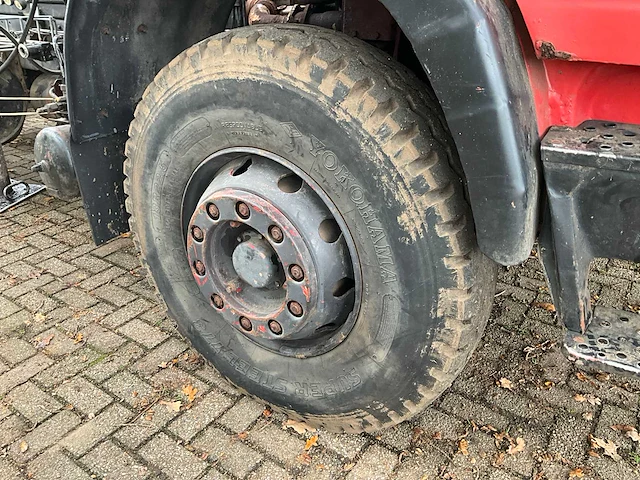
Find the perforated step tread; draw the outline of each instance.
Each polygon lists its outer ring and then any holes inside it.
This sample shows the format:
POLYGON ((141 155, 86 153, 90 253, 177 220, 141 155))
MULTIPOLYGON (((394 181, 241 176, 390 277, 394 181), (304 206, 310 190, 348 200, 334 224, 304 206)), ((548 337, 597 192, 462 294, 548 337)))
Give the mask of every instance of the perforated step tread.
POLYGON ((564 347, 567 354, 582 365, 619 373, 640 374, 640 315, 626 311, 603 307, 597 307, 594 312, 594 317, 585 334, 573 332, 568 332, 565 337, 564 347))

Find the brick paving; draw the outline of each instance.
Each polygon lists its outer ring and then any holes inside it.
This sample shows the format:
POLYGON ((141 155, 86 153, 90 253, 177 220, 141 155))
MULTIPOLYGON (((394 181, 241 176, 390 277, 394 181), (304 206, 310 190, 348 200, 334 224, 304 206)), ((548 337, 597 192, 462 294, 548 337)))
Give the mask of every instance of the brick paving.
MULTIPOLYGON (((287 478, 316 479, 440 478, 505 480, 582 478, 589 479, 640 479, 640 445, 611 425, 638 427, 639 380, 579 371, 562 356, 559 346, 562 331, 546 304, 551 302, 536 258, 518 267, 501 269, 492 317, 482 342, 458 381, 430 408, 411 421, 377 434, 347 435, 321 431, 302 435, 283 428, 284 418, 232 389, 182 340, 156 300, 129 238, 123 237, 100 247, 93 246, 81 201, 64 202, 42 194, 0 217, 0 480, 31 479, 271 479, 287 478), (613 460, 591 444, 590 437, 614 442, 621 459, 613 460), (182 390, 187 384, 198 390, 192 404, 182 390), (318 442, 305 453, 305 442, 314 434, 318 442)), ((623 261, 596 261, 591 276, 593 293, 598 304, 629 309, 640 305, 640 267, 623 261)), ((21 137, 4 148, 13 177, 38 180, 31 171, 33 138, 44 123, 30 119, 21 137)))

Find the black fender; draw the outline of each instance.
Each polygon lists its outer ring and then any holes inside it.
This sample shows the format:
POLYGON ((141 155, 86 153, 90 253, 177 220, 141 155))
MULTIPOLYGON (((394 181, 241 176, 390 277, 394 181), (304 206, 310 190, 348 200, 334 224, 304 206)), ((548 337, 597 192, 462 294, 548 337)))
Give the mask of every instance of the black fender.
POLYGON ((382 0, 410 41, 440 102, 459 154, 467 182, 479 246, 485 254, 500 264, 511 265, 523 262, 530 254, 537 232, 540 189, 540 145, 534 100, 526 67, 511 13, 502 0, 382 0))
MULTIPOLYGON (((466 178, 480 248, 487 256, 504 265, 520 263, 529 256, 537 232, 539 200, 539 143, 533 95, 511 13, 501 0, 382 0, 410 41, 438 97, 457 147, 466 178)), ((202 0, 195 2, 104 0, 69 0, 66 21, 65 51, 72 134, 71 147, 74 164, 95 240, 100 243, 128 229, 122 187, 123 148, 135 105, 156 73, 181 51, 196 42, 222 30, 235 0, 202 0)))

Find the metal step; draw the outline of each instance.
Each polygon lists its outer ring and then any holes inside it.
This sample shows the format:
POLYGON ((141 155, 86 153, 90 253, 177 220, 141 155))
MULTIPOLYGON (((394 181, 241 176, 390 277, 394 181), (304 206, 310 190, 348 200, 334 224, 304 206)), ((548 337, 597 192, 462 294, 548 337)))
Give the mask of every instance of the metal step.
POLYGON ((567 331, 564 343, 564 349, 566 354, 582 367, 602 370, 617 373, 640 375, 640 314, 604 307, 597 307, 594 312, 593 318, 585 334, 567 331))

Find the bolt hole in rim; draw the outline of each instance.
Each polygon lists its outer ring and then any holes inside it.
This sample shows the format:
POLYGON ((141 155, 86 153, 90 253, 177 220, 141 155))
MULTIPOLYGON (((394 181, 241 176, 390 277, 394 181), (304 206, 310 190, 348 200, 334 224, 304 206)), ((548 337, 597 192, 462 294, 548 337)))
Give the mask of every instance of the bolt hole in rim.
POLYGON ((219 315, 246 338, 269 350, 285 355, 303 358, 322 354, 337 346, 346 338, 353 327, 359 311, 361 293, 361 273, 354 241, 337 208, 322 189, 304 172, 283 158, 261 150, 247 147, 227 149, 210 156, 193 173, 185 191, 182 208, 183 225, 190 234, 184 238, 195 280, 210 306, 213 315, 219 315), (310 219, 306 224, 298 218, 297 211, 304 211, 310 219), (198 260, 203 264, 196 270, 198 260))

